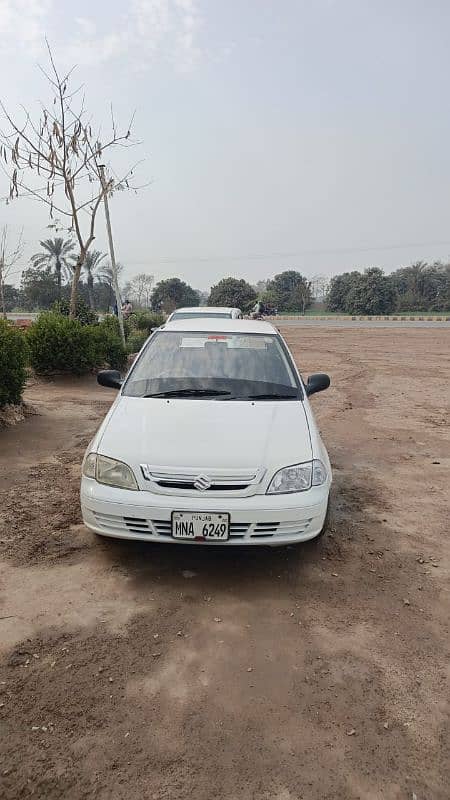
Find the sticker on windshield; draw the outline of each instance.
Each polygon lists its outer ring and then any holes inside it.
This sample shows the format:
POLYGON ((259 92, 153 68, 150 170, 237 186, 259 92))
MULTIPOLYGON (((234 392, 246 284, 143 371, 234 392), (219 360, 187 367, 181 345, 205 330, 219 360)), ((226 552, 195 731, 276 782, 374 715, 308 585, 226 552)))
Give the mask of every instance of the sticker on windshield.
POLYGON ((252 336, 248 337, 240 336, 235 336, 231 345, 231 346, 235 348, 249 349, 262 350, 266 350, 266 343, 264 337, 258 336, 252 336))
POLYGON ((206 338, 195 337, 184 337, 181 339, 180 346, 182 348, 203 348, 206 342, 206 338))
POLYGON ((180 348, 195 348, 199 349, 204 348, 206 344, 209 346, 214 344, 225 345, 229 349, 240 349, 263 350, 267 349, 267 341, 266 337, 258 336, 240 336, 234 335, 230 336, 219 334, 209 334, 205 336, 187 337, 182 337, 180 343, 180 348))
POLYGON ((231 337, 222 335, 209 335, 202 337, 183 337, 180 343, 180 347, 185 348, 204 348, 206 344, 213 345, 217 343, 222 344, 226 343, 227 347, 233 347, 233 341, 231 337))

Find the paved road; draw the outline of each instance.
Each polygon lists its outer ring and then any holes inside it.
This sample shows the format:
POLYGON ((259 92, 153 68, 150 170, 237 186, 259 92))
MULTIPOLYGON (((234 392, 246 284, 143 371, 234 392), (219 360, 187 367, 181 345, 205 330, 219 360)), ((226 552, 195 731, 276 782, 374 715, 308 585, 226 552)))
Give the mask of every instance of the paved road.
POLYGON ((332 320, 315 319, 312 317, 306 317, 302 319, 285 319, 281 318, 272 320, 276 326, 303 327, 344 328, 442 328, 446 328, 450 327, 450 321, 408 320, 387 321, 381 320, 344 320, 340 319, 332 320))

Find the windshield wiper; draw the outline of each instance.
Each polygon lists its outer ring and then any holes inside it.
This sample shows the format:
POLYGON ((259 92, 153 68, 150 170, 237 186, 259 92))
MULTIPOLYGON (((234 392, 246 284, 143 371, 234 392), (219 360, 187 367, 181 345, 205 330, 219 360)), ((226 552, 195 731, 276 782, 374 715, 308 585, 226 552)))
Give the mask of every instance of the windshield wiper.
POLYGON ((221 396, 230 395, 232 392, 219 390, 203 388, 181 388, 179 389, 169 390, 161 392, 144 395, 145 398, 187 397, 194 396, 221 396))
POLYGON ((285 394, 287 393, 262 393, 256 394, 248 395, 248 399, 258 399, 263 400, 268 399, 266 400, 277 399, 298 399, 298 393, 285 394))
POLYGON ((275 393, 257 393, 259 394, 231 395, 226 397, 225 400, 288 400, 286 399, 293 400, 298 399, 298 394, 296 393, 291 394, 275 393))

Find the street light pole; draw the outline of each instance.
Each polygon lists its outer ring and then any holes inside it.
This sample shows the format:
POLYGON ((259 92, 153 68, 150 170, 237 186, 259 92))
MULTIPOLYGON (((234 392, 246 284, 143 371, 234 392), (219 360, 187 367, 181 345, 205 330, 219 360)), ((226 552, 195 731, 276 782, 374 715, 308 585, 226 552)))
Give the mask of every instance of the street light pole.
POLYGON ((103 195, 105 211, 105 216, 108 236, 112 273, 112 277, 120 330, 122 341, 125 346, 125 336, 120 294, 117 276, 117 271, 112 233, 110 217, 107 194, 107 185, 105 177, 105 169, 104 165, 99 165, 100 173, 100 178, 103 191, 103 195))

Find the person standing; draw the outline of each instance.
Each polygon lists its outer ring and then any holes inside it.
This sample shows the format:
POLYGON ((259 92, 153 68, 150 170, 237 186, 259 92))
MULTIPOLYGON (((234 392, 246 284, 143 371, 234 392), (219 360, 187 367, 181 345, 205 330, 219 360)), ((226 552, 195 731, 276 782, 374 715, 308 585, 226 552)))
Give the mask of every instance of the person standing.
POLYGON ((122 313, 125 320, 127 320, 131 314, 133 309, 132 306, 131 302, 127 299, 126 299, 122 306, 122 313))

